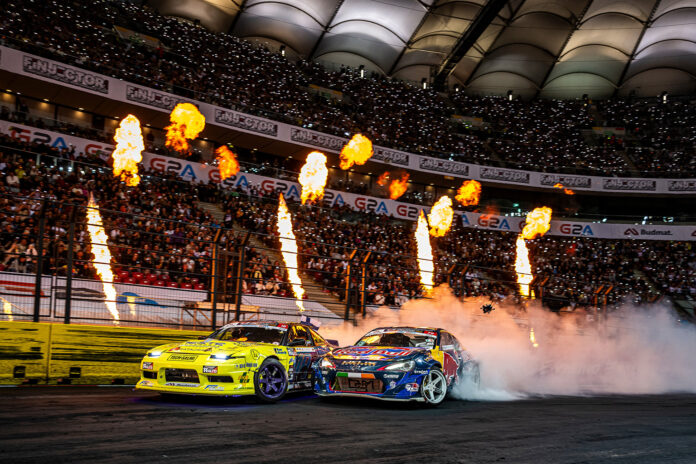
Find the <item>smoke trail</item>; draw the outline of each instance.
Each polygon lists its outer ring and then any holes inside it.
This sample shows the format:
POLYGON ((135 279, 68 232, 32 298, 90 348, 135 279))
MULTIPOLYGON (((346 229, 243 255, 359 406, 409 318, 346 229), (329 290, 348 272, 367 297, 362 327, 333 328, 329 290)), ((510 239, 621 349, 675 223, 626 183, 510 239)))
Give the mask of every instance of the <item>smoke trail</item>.
POLYGON ((490 314, 483 314, 480 308, 485 301, 473 299, 461 303, 447 288, 437 287, 432 300, 411 300, 398 311, 382 308, 356 324, 322 330, 326 337, 337 339, 344 345, 353 343, 368 330, 380 326, 400 325, 433 326, 445 328, 455 334, 462 344, 480 362, 481 372, 480 388, 465 384, 459 386, 454 396, 465 399, 506 400, 532 395, 653 394, 672 392, 696 392, 696 327, 679 323, 669 307, 656 305, 646 308, 627 305, 598 322, 582 314, 559 315, 543 309, 535 302, 525 310, 512 306, 499 306, 490 314), (529 337, 532 327, 538 347, 534 347, 529 337))

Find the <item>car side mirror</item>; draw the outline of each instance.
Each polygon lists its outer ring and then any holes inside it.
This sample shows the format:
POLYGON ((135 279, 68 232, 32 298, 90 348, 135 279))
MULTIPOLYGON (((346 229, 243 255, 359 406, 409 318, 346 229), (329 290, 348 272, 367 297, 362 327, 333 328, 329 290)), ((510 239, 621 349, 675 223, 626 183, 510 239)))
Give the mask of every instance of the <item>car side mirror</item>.
POLYGON ((291 341, 288 344, 289 347, 302 346, 306 346, 305 344, 305 340, 301 339, 295 339, 291 341))

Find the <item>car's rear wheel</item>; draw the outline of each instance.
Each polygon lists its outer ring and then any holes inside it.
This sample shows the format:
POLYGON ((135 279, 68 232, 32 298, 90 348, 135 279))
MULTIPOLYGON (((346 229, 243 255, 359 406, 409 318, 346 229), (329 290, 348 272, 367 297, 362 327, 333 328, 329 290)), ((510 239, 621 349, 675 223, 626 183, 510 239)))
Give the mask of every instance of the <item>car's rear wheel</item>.
POLYGON ((273 403, 281 399, 287 391, 288 381, 287 373, 281 363, 275 359, 267 358, 260 366, 254 377, 255 395, 260 402, 269 403, 273 403))
POLYGON ((445 398, 447 394, 447 379, 440 369, 431 369, 429 373, 423 377, 423 379, 421 383, 420 392, 426 403, 433 406, 439 405, 445 398))

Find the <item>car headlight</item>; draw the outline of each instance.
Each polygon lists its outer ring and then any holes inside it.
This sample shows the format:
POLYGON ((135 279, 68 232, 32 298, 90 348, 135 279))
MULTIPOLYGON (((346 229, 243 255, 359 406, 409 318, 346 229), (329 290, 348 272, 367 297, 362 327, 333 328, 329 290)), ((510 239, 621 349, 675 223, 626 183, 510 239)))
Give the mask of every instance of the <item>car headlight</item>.
POLYGON ((148 355, 146 356, 155 358, 161 356, 162 352, 163 351, 153 351, 146 354, 148 355))
POLYGON ((320 363, 320 367, 323 369, 333 369, 336 367, 334 363, 328 359, 327 358, 323 358, 320 363))
POLYGON ((230 359, 233 357, 229 354, 225 353, 213 353, 208 359, 220 361, 225 361, 230 359))
POLYGON ((415 361, 403 361, 401 362, 397 362, 386 366, 383 370, 394 371, 407 372, 412 370, 415 366, 415 361))

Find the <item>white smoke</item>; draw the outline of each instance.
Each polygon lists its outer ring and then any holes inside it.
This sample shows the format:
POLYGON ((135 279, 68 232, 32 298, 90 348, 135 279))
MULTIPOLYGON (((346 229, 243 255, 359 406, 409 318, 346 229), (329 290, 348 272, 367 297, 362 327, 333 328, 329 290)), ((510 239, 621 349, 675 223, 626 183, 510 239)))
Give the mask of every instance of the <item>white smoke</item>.
POLYGON ((665 306, 635 307, 628 305, 608 315, 558 314, 542 309, 538 303, 533 302, 525 309, 500 305, 488 315, 480 310, 484 300, 459 301, 447 288, 439 287, 430 300, 411 300, 398 311, 383 307, 364 319, 358 318, 358 323, 322 329, 323 336, 339 340, 342 346, 353 344, 366 332, 376 327, 398 325, 440 327, 452 332, 480 364, 481 378, 479 388, 463 382, 454 394, 462 399, 507 400, 530 395, 654 394, 670 392, 696 392, 696 329, 689 324, 679 323, 671 309, 665 306), (538 347, 534 347, 530 337, 532 327, 538 347))

